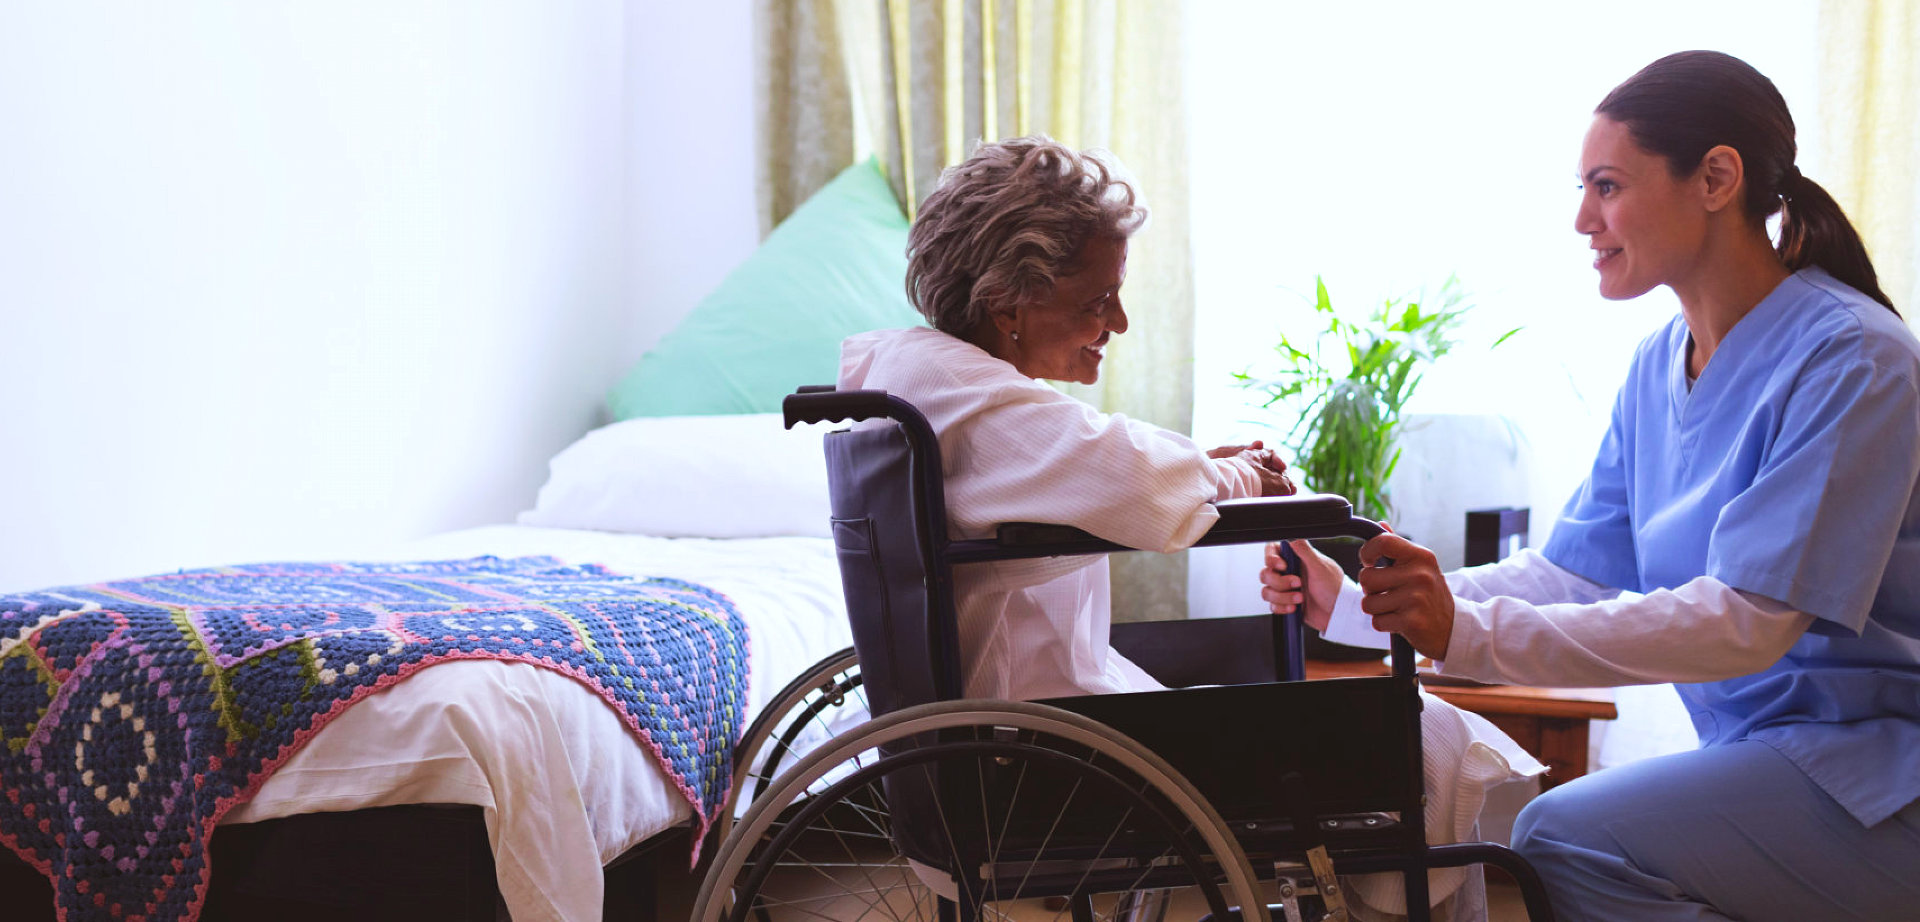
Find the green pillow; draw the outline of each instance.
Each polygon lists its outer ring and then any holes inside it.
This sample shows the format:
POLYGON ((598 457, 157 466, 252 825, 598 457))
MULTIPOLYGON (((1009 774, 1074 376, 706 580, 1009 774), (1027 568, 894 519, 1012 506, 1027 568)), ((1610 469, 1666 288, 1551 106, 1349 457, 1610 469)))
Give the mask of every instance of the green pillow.
POLYGON ((908 224, 874 159, 848 168, 799 207, 769 235, 756 252, 641 359, 607 397, 615 421, 639 417, 778 412, 783 397, 802 385, 833 383, 837 377, 840 341, 856 332, 925 324, 904 292, 908 224))

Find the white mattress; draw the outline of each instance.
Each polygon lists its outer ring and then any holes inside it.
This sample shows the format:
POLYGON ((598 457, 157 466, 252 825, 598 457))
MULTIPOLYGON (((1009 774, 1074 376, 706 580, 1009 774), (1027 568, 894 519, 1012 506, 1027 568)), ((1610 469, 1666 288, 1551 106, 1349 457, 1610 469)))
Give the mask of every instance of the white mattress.
MULTIPOLYGON (((602 901, 601 866, 637 843, 690 817, 690 807, 605 703, 572 678, 524 663, 463 661, 434 666, 365 699, 329 724, 275 772, 252 800, 228 813, 223 823, 251 822, 296 814, 414 803, 469 803, 483 807, 505 903, 516 922, 599 919, 602 901)), ((850 643, 832 542, 822 538, 678 539, 518 526, 492 526, 434 536, 361 559, 417 560, 550 555, 570 563, 598 563, 630 576, 673 576, 710 587, 730 597, 748 625, 750 644, 750 715, 804 668, 850 643)))

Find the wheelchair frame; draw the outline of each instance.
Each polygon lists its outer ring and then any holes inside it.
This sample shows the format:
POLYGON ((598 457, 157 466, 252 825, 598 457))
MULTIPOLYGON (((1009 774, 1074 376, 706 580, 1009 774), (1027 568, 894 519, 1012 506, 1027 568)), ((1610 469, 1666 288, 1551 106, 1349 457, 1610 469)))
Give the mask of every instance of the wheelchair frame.
MULTIPOLYGON (((1109 832, 1096 857, 1111 863, 1137 840, 1163 848, 1158 857, 1136 858, 1121 872, 1077 870, 1030 892, 1068 898, 1075 920, 1093 918, 1092 894, 1104 885, 1141 890, 1185 880, 1202 884, 1211 917, 1266 918, 1269 909, 1254 889, 1249 852, 1300 880, 1313 880, 1338 919, 1346 912, 1331 873, 1401 872, 1410 920, 1429 918, 1426 870, 1485 863, 1502 867, 1520 883, 1530 919, 1553 918, 1536 873, 1513 851, 1487 842, 1432 846, 1425 841, 1418 684, 1411 645, 1393 638, 1393 676, 1304 683, 1303 626, 1300 614, 1114 625, 1112 644, 1167 686, 1213 682, 1216 687, 1055 699, 1030 703, 962 700, 952 567, 981 562, 1133 550, 1064 525, 1009 523, 990 540, 948 540, 938 438, 909 403, 883 392, 806 388, 786 399, 786 424, 884 418, 896 425, 834 433, 826 441, 833 484, 834 532, 859 654, 857 673, 846 656, 824 660, 821 674, 797 678, 786 693, 804 719, 863 682, 874 720, 817 750, 774 779, 796 730, 783 730, 756 782, 753 807, 722 846, 703 888, 695 919, 772 917, 760 895, 774 864, 848 791, 867 783, 895 812, 947 823, 956 778, 978 786, 982 812, 1007 784, 985 780, 1016 758, 1024 761, 1005 810, 1001 839, 976 856, 980 844, 947 830, 946 859, 909 822, 883 831, 916 866, 944 871, 954 886, 937 901, 939 918, 974 919, 1006 888, 1009 877, 996 876, 1003 847, 1024 855, 1032 834, 1011 832, 1027 763, 1110 761, 1116 768, 1077 768, 1069 801, 1087 779, 1131 772, 1144 786, 1121 781, 1115 795, 1159 831, 1109 832), (1256 748, 1236 777, 1176 741, 1170 754, 1150 745, 1171 725, 1245 723, 1219 709, 1258 700, 1302 714, 1334 714, 1309 729, 1340 743, 1358 740, 1342 709, 1358 708, 1398 731, 1387 744, 1400 763, 1375 772, 1350 764, 1330 773, 1325 758, 1301 760, 1290 740, 1256 748), (1232 659, 1196 671, 1181 650, 1230 650, 1232 659), (1236 825, 1231 831, 1208 797, 1236 800, 1236 825), (838 769, 857 753, 873 761, 838 769), (1221 891, 1230 892, 1240 908, 1226 907, 1221 891), (1239 804, 1251 789, 1261 804, 1239 804)), ((1380 534, 1380 525, 1354 516, 1344 498, 1320 495, 1220 502, 1218 522, 1195 546, 1380 534)), ((1056 867, 1036 851, 1018 871, 1021 894, 1041 866, 1056 867)), ((762 742, 744 752, 738 778, 743 779, 762 742)), ((1115 915, 1139 910, 1138 899, 1117 901, 1115 915)), ((1071 856, 1088 852, 1076 846, 1052 846, 1071 856)))

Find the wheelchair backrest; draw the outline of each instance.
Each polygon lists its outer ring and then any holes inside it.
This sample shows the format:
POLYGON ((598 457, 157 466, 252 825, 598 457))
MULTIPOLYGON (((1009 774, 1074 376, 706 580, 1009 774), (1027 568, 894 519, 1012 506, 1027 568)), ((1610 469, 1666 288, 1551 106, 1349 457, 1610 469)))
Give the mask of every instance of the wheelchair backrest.
MULTIPOLYGON (((943 475, 937 441, 925 418, 904 401, 879 392, 813 393, 787 398, 788 420, 854 419, 872 421, 864 426, 828 434, 824 440, 829 479, 831 524, 849 618, 870 711, 874 717, 919 704, 960 698, 963 689, 950 570, 944 556, 947 545, 943 475)), ((952 772, 931 766, 922 774, 886 780, 886 798, 897 824, 893 828, 903 852, 946 868, 949 845, 935 833, 939 827, 925 819, 939 815, 937 788, 955 783, 952 772)), ((909 745, 932 743, 931 737, 909 745)))
POLYGON ((962 684, 950 581, 938 557, 944 545, 944 496, 932 501, 925 493, 941 488, 938 451, 915 450, 905 423, 893 418, 873 426, 828 434, 825 443, 828 463, 833 533, 853 635, 873 717, 916 704, 960 697, 962 684))

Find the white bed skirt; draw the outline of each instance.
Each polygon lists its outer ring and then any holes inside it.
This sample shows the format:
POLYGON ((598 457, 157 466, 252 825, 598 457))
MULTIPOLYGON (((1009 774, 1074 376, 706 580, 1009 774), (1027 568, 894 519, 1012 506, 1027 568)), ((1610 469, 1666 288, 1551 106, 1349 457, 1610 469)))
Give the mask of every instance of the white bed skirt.
MULTIPOLYGON (((602 903, 601 867, 633 846, 688 818, 691 808, 609 706, 577 680, 530 664, 499 661, 460 661, 433 666, 359 702, 324 728, 264 783, 254 799, 228 813, 223 823, 245 823, 299 814, 421 803, 475 804, 483 809, 506 908, 517 922, 598 920, 602 903)), ((727 594, 747 622, 750 641, 750 719, 766 700, 815 660, 851 644, 831 541, 819 538, 675 539, 517 526, 493 526, 434 536, 361 559, 421 560, 549 555, 570 563, 597 563, 629 576, 675 576, 727 594)))

